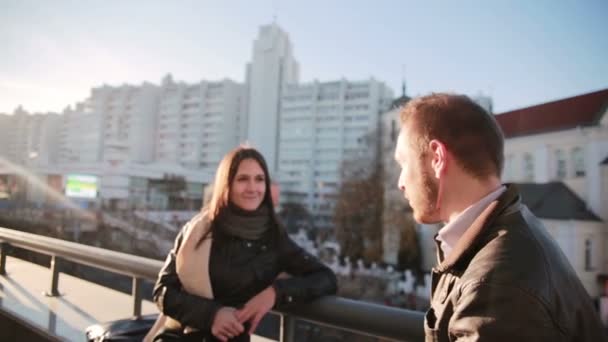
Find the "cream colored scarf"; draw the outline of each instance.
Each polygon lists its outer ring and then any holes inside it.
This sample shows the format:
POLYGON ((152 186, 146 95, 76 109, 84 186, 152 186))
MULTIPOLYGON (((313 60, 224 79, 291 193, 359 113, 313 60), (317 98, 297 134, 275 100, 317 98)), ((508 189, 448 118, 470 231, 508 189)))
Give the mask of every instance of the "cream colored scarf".
MULTIPOLYGON (((180 281, 185 291, 191 294, 210 299, 213 299, 213 293, 209 273, 209 261, 212 239, 210 232, 198 248, 195 247, 197 243, 210 228, 210 223, 204 214, 202 213, 196 216, 187 223, 184 229, 184 235, 176 256, 176 271, 180 281)), ((152 342, 154 337, 163 326, 172 329, 179 329, 182 325, 175 320, 161 313, 153 326, 143 340, 145 342, 152 342)), ((185 327, 184 332, 192 331, 193 329, 189 327, 185 327)))
POLYGON ((197 249, 196 244, 208 231, 210 227, 210 222, 203 213, 196 216, 187 223, 184 232, 184 236, 176 257, 176 271, 183 287, 188 293, 213 300, 213 293, 209 273, 209 263, 212 240, 211 233, 207 234, 205 239, 197 249))

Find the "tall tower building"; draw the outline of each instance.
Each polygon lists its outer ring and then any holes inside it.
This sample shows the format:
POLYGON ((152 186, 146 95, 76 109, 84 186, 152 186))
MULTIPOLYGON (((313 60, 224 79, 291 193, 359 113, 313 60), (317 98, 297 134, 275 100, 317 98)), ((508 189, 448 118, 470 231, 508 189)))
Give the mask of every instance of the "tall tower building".
POLYGON ((298 83, 299 74, 299 66, 292 53, 292 46, 287 33, 273 23, 260 28, 259 34, 253 45, 253 55, 251 63, 247 66, 248 108, 246 139, 252 146, 260 150, 266 159, 271 173, 275 173, 277 169, 277 154, 278 150, 280 101, 283 87, 288 84, 298 83))

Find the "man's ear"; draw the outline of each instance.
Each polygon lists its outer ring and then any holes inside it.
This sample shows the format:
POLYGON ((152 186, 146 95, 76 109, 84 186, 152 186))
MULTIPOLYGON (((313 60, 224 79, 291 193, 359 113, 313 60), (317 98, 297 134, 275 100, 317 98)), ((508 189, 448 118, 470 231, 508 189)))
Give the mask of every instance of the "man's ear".
POLYGON ((429 149, 431 156, 431 166, 433 170, 435 176, 438 180, 447 170, 448 162, 448 152, 444 144, 438 140, 434 139, 429 142, 429 149))

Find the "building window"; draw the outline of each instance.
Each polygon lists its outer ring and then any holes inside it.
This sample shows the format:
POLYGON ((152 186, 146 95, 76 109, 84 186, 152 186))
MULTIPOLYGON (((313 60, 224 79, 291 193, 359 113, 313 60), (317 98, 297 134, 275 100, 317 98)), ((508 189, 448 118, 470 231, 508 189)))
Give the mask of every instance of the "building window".
POLYGON ((585 164, 583 152, 582 148, 578 147, 575 147, 572 151, 572 162, 574 170, 574 176, 577 177, 584 177, 585 175, 585 164))
POLYGON ((585 242, 585 270, 588 271, 593 271, 592 255, 592 243, 591 239, 586 239, 585 242))
POLYGON ((525 153, 523 159, 523 167, 524 181, 530 182, 534 181, 534 161, 533 156, 529 153, 525 153))
POLYGON ((558 180, 560 180, 566 178, 567 173, 565 152, 560 149, 555 150, 556 170, 556 176, 558 180))

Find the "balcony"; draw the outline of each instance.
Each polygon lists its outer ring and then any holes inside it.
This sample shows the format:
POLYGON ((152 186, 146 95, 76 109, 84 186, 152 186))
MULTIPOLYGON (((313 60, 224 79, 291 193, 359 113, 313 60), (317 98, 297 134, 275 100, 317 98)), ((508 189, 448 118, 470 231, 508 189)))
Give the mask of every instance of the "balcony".
MULTIPOLYGON (((0 332, 0 339, 33 336, 41 340, 53 341, 60 340, 85 340, 85 327, 97 323, 130 317, 139 317, 145 314, 157 312, 155 305, 144 299, 143 281, 154 281, 162 265, 162 261, 150 259, 0 227, 0 326, 14 326, 15 330, 0 332), (108 271, 131 278, 131 295, 122 293, 61 272, 61 265, 66 261, 108 271), (51 256, 50 269, 9 255, 9 250, 15 248, 51 256)), ((275 312, 280 318, 280 328, 276 335, 280 341, 296 341, 296 320, 310 322, 316 326, 327 327, 389 341, 421 341, 423 337, 423 313, 395 308, 330 296, 309 304, 296 307, 286 311, 275 312)), ((267 338, 255 336, 251 341, 267 341, 267 338)))

